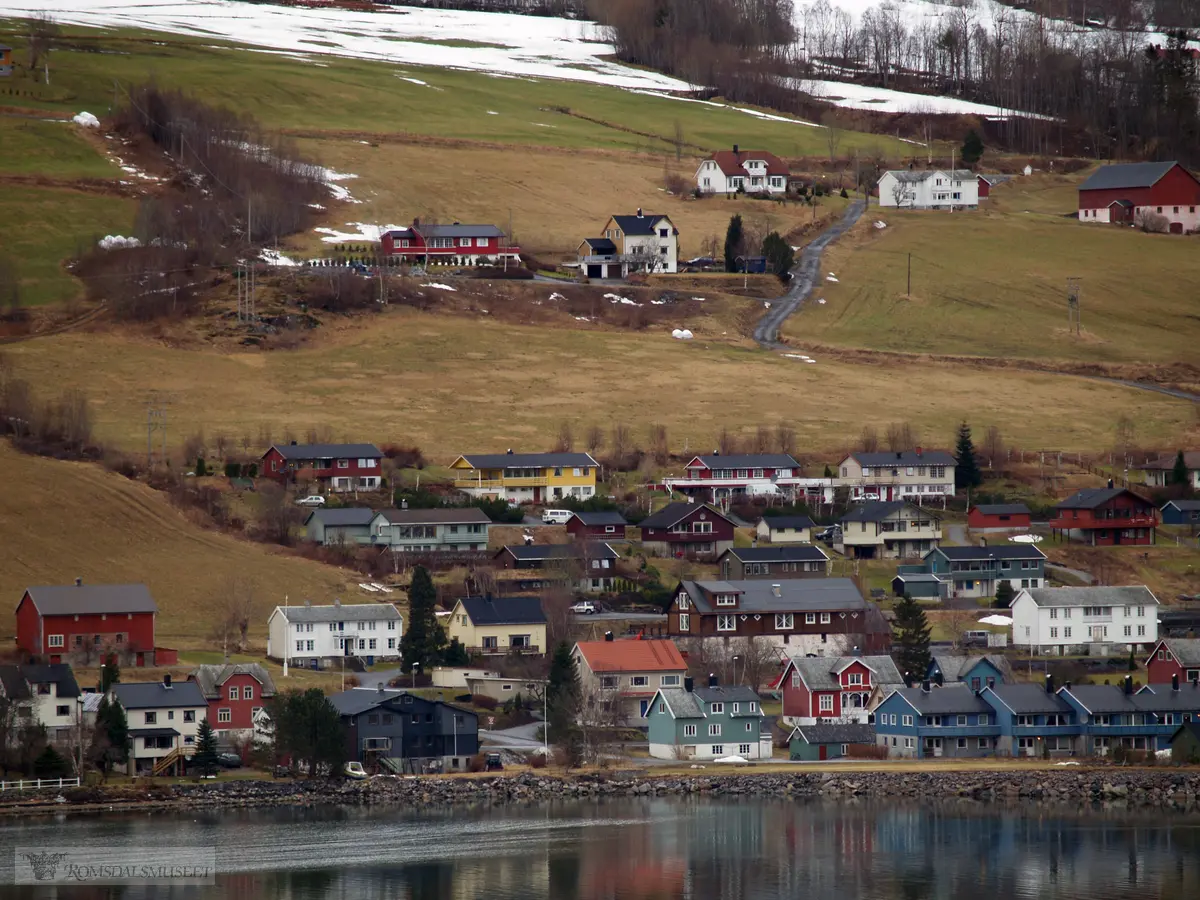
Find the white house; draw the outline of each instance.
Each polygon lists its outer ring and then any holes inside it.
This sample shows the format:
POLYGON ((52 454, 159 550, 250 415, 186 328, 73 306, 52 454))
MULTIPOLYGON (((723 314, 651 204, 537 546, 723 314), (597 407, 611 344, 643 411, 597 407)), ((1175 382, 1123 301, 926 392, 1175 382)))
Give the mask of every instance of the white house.
POLYGON ((789 173, 787 168, 778 157, 766 151, 754 150, 741 151, 736 143, 731 150, 717 151, 701 163, 696 174, 696 188, 701 193, 734 194, 740 191, 752 193, 782 194, 786 192, 789 173))
POLYGON ((152 774, 157 766, 177 764, 181 770, 183 760, 194 753, 199 724, 207 715, 207 702, 199 686, 194 682, 173 683, 170 675, 164 675, 162 682, 140 683, 119 683, 112 686, 111 695, 125 710, 130 740, 128 775, 152 774))
POLYGON ((584 239, 577 248, 578 266, 588 278, 623 278, 634 272, 661 273, 676 273, 678 269, 678 230, 667 215, 643 214, 640 207, 635 215, 613 215, 605 224, 602 236, 584 239))
POLYGON ((937 209, 976 208, 979 201, 979 186, 976 174, 969 170, 892 170, 885 173, 878 182, 879 206, 884 207, 914 209, 937 209))
POLYGON ((336 598, 332 605, 313 606, 307 602, 302 606, 276 607, 268 621, 268 658, 287 662, 292 665, 316 669, 328 667, 340 658, 347 656, 359 657, 370 664, 379 659, 400 659, 401 615, 391 603, 343 605, 336 598))
POLYGON ((1089 652, 1104 655, 1110 652, 1123 654, 1139 646, 1150 647, 1158 640, 1157 609, 1160 603, 1146 586, 1113 586, 1023 589, 1019 591, 1011 604, 1013 622, 1012 633, 1014 644, 1031 648, 1032 652, 1059 655, 1076 652, 1083 647, 1091 648, 1089 652))
POLYGON ((32 719, 46 728, 48 739, 57 744, 63 744, 70 740, 73 729, 78 728, 82 721, 81 694, 70 664, 50 664, 0 665, 0 695, 16 706, 18 719, 32 719))

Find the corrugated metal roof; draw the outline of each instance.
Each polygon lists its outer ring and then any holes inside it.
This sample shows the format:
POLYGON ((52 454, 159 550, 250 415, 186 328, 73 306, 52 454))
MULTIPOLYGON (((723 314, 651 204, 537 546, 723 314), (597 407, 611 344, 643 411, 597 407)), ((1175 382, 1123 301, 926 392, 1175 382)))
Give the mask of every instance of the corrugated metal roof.
POLYGON ((953 684, 942 687, 932 686, 928 692, 919 687, 899 689, 895 692, 902 696, 922 715, 985 713, 993 712, 992 708, 967 686, 958 684, 953 684))
POLYGON ((376 513, 390 524, 490 524, 490 520, 484 512, 476 507, 441 507, 435 508, 385 509, 376 513))
POLYGON ((790 612, 865 612, 869 607, 850 578, 808 578, 804 579, 782 579, 775 581, 768 579, 729 581, 685 581, 680 584, 701 613, 723 612, 732 614, 790 612), (739 595, 736 607, 716 607, 709 601, 708 596, 735 593, 739 595))
POLYGON ((1069 704, 1056 694, 1048 693, 1043 686, 1029 683, 1025 684, 1002 684, 984 689, 986 693, 994 694, 998 701, 1015 714, 1031 714, 1035 713, 1068 714, 1074 712, 1069 704))
POLYGON ((1090 175, 1079 187, 1079 191, 1145 188, 1153 185, 1179 163, 1173 161, 1161 162, 1122 163, 1102 166, 1090 175))
POLYGON ((816 527, 816 523, 808 516, 788 516, 765 516, 761 521, 767 525, 769 529, 773 530, 786 529, 798 529, 812 528, 816 527))
POLYGON ((310 606, 297 605, 285 607, 277 607, 289 622, 318 623, 323 622, 400 620, 400 614, 392 604, 353 604, 310 606))
POLYGON ((874 744, 876 735, 875 726, 868 724, 846 723, 818 724, 797 726, 791 735, 811 745, 824 744, 874 744))
POLYGON ((773 469, 784 468, 797 469, 801 468, 799 463, 789 454, 735 454, 728 455, 714 454, 694 457, 710 469, 773 469))
POLYGON ((1015 503, 1011 504, 979 504, 972 508, 985 515, 1013 515, 1030 514, 1030 510, 1024 503, 1015 503))
POLYGON ((942 450, 924 450, 919 454, 914 450, 898 452, 857 452, 850 454, 861 466, 868 467, 939 465, 953 466, 957 464, 955 457, 949 452, 942 450))
POLYGON ((168 688, 162 682, 136 683, 117 683, 111 688, 124 709, 190 708, 207 707, 207 702, 200 688, 194 681, 173 682, 168 688))
POLYGON ((474 625, 545 624, 547 620, 539 597, 466 597, 459 600, 474 625))
POLYGON ((272 677, 265 667, 257 663, 238 663, 236 664, 208 664, 197 666, 189 675, 200 687, 205 696, 211 699, 219 699, 221 695, 220 688, 229 678, 239 675, 249 675, 261 684, 260 697, 271 697, 275 692, 275 686, 272 677))
POLYGON ((549 452, 543 453, 466 454, 460 457, 475 469, 581 467, 598 467, 596 460, 586 453, 549 452))
POLYGON ((30 596, 37 610, 43 615, 110 614, 133 613, 157 613, 157 607, 145 584, 115 584, 109 585, 73 584, 69 585, 39 586, 29 587, 26 591, 30 596))
POLYGON ((698 504, 681 501, 672 503, 638 523, 640 528, 669 528, 698 510, 703 509, 709 515, 732 521, 728 516, 709 504, 698 504))
POLYGON ((744 562, 817 562, 826 561, 830 558, 818 547, 811 545, 799 544, 798 545, 745 548, 732 548, 725 552, 744 562))
POLYGON ((686 670, 686 664, 674 642, 669 640, 615 640, 580 642, 576 644, 576 649, 584 658, 593 672, 628 672, 635 673, 652 671, 673 672, 686 670))
POLYGON ((339 458, 382 458, 382 453, 375 445, 364 443, 349 443, 347 444, 276 444, 271 446, 286 460, 328 459, 339 458))
POLYGON ((1039 607, 1097 606, 1156 605, 1160 603, 1146 586, 1093 586, 1089 587, 1070 587, 1023 589, 1039 607))
POLYGON ((947 560, 960 561, 985 560, 1017 560, 1046 559, 1045 554, 1033 545, 1011 545, 963 546, 940 546, 928 552, 925 556, 941 553, 947 560))
POLYGON ((326 527, 369 526, 376 514, 371 508, 316 509, 305 519, 305 525, 314 519, 326 527))

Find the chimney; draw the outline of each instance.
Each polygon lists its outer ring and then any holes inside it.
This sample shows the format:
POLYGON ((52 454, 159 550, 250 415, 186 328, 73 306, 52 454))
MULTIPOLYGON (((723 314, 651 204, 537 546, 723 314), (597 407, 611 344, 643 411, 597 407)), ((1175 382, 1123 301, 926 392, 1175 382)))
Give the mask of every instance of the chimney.
POLYGON ((78 586, 82 586, 83 582, 83 581, 82 577, 76 577, 75 580, 75 585, 78 586))
POLYGON ((509 447, 506 451, 506 455, 513 455, 514 451, 510 448, 509 447))
POLYGON ((940 670, 935 677, 936 684, 939 686, 944 686, 944 675, 940 670))
POLYGON ((163 682, 162 682, 164 689, 171 689, 172 685, 171 681, 171 677, 169 673, 163 675, 163 682))
POLYGON ((311 608, 312 603, 311 599, 305 599, 304 604, 305 608, 311 608))
POLYGON ((414 228, 420 226, 420 221, 419 217, 414 217, 413 222, 412 220, 412 225, 414 228))
POLYGON ((738 144, 733 144, 733 152, 735 155, 739 153, 739 148, 738 144))
POLYGON ((385 689, 383 681, 380 681, 377 686, 378 693, 381 695, 384 694, 385 689))
POLYGON ((604 638, 605 642, 613 642, 614 638, 613 632, 609 631, 605 631, 604 638))
POLYGON ((1045 677, 1045 689, 1047 694, 1053 694, 1055 685, 1054 682, 1054 677, 1051 673, 1047 673, 1045 677))
POLYGON ((1064 682, 1063 689, 1069 692, 1071 688, 1072 683, 1068 680, 1064 682))
POLYGON ((708 677, 708 684, 709 688, 714 688, 718 686, 719 682, 718 676, 714 673, 710 673, 708 677))
POLYGON ((771 588, 773 596, 777 598, 781 598, 781 584, 777 583, 773 583, 771 588))
POLYGON ((986 547, 988 546, 986 537, 982 536, 979 539, 979 547, 986 547))
POLYGON ((1172 674, 1172 688, 1173 692, 1177 692, 1180 690, 1180 686, 1178 673, 1172 674))
POLYGON ((854 646, 851 651, 851 655, 855 657, 860 657, 862 654, 860 646, 854 646))
POLYGON ((336 597, 334 598, 333 599, 333 603, 334 607, 339 607, 341 606, 341 602, 340 598, 336 597))
POLYGON ((714 448, 712 455, 716 456, 720 456, 720 452, 719 448, 715 449, 714 448))
POLYGON ((911 677, 910 672, 903 672, 903 681, 906 688, 912 688, 914 685, 914 681, 911 677))
POLYGON ((931 682, 927 679, 921 682, 921 688, 922 692, 927 693, 931 693, 931 682))
POLYGON ((915 447, 915 453, 918 457, 922 456, 923 448, 919 445, 915 447))
POLYGON ((1133 692, 1133 680, 1131 675, 1125 675, 1123 688, 1125 695, 1131 695, 1133 692))
POLYGON ((693 692, 694 688, 694 681, 693 677, 689 676, 685 676, 684 681, 684 687, 685 691, 689 693, 693 692))
POLYGON ((290 443, 291 446, 297 446, 297 441, 295 440, 291 440, 290 443))
POLYGON ((639 207, 637 210, 637 218, 643 218, 643 212, 642 208, 639 207))
POLYGON ((1112 478, 1110 478, 1107 482, 1107 488, 1110 489, 1114 488, 1114 482, 1112 478))
POLYGON ((897 452, 896 455, 896 459, 900 461, 903 457, 903 456, 902 452, 897 452))
POLYGON ((401 506, 400 508, 404 510, 408 509, 408 504, 406 499, 402 499, 401 506))

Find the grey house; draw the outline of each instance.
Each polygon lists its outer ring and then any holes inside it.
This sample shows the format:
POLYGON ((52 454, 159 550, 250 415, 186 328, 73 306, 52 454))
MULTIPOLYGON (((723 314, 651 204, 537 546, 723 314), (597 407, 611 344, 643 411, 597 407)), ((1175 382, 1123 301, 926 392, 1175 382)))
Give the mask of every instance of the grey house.
POLYGON ((326 546, 351 546, 371 543, 371 524, 376 512, 368 508, 342 508, 340 509, 318 509, 313 511, 304 522, 308 540, 326 546))
POLYGON ((346 740, 346 759, 361 761, 369 771, 398 772, 423 772, 435 768, 463 771, 469 758, 479 752, 477 713, 440 701, 431 700, 408 692, 358 688, 333 695, 329 698, 341 718, 346 740))
POLYGON ((798 544, 794 545, 745 548, 735 547, 725 551, 718 559, 718 569, 721 580, 738 581, 747 579, 816 578, 829 577, 830 558, 817 546, 798 544))
POLYGON ((443 508, 426 509, 396 509, 382 510, 375 515, 370 525, 371 539, 375 545, 388 548, 394 552, 467 551, 486 551, 488 547, 488 530, 491 523, 487 516, 477 507, 443 508))

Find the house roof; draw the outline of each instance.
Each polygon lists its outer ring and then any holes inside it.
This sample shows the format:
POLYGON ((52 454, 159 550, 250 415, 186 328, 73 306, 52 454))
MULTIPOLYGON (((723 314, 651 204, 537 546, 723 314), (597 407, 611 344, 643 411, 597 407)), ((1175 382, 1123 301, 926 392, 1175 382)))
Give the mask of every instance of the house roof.
POLYGON ((1171 684, 1160 684, 1146 685, 1132 695, 1133 705, 1141 710, 1149 712, 1194 711, 1200 708, 1200 686, 1190 683, 1182 683, 1179 690, 1174 690, 1171 684))
POLYGON ((674 642, 669 640, 620 640, 616 641, 596 641, 578 642, 575 648, 584 658, 593 672, 648 672, 652 671, 671 672, 686 670, 686 664, 674 642))
POLYGON ((113 693, 125 709, 190 708, 207 706, 207 702, 198 684, 191 681, 174 682, 168 687, 160 681, 154 682, 117 683, 112 686, 113 693))
POLYGON ((760 698, 752 688, 742 685, 727 685, 708 686, 695 686, 693 692, 708 705, 714 702, 758 702, 760 698))
POLYGON ((704 509, 710 514, 732 522, 729 517, 716 508, 706 503, 698 504, 682 501, 669 504, 657 512, 647 517, 638 523, 640 528, 669 528, 699 509, 704 509))
POLYGON ((967 686, 959 684, 954 684, 941 687, 931 687, 927 693, 920 687, 896 689, 895 694, 901 695, 920 715, 960 714, 975 713, 992 713, 992 708, 967 686))
POLYGON ((938 552, 951 561, 996 560, 1017 560, 1046 559, 1045 554, 1033 545, 1012 545, 962 546, 940 546, 929 551, 924 555, 927 557, 938 552))
POLYGON ((577 519, 585 526, 605 526, 609 525, 624 526, 629 523, 619 511, 576 512, 572 516, 577 519))
POLYGON ((919 455, 914 449, 900 452, 856 452, 849 455, 862 466, 867 467, 936 465, 946 465, 953 466, 957 464, 955 457, 950 453, 942 450, 923 450, 919 455))
POLYGON ((978 173, 978 177, 993 186, 997 184, 1004 183, 1013 179, 1014 175, 994 173, 978 173))
POLYGON ((1019 593, 1028 594, 1038 607, 1096 606, 1159 605, 1159 601, 1146 586, 1092 586, 1091 587, 1023 588, 1019 593))
POLYGON ((1090 713, 1136 712, 1141 710, 1132 702, 1132 695, 1126 695, 1121 686, 1111 685, 1084 684, 1061 688, 1059 694, 1066 693, 1075 698, 1090 713))
MULTIPOLYGON (((636 215, 613 215, 612 218, 624 234, 628 236, 653 236, 656 223, 663 219, 670 221, 669 216, 658 214, 640 213, 636 215)), ((677 233, 677 229, 672 225, 672 230, 677 233)))
POLYGON ((372 690, 357 688, 330 695, 328 699, 341 716, 355 716, 361 713, 374 708, 383 703, 403 696, 406 691, 372 690))
POLYGON ((382 453, 375 445, 366 443, 318 443, 316 444, 273 444, 269 450, 274 448, 285 460, 301 460, 335 458, 382 458, 382 453))
POLYGON ((1181 666, 1188 667, 1200 666, 1200 639, 1189 639, 1167 638, 1160 641, 1170 651, 1172 656, 1181 666))
POLYGON ((1133 492, 1123 488, 1087 488, 1076 492, 1056 505, 1056 509, 1093 509, 1102 505, 1123 494, 1127 494, 1144 504, 1149 505, 1149 501, 1145 500, 1133 492))
POLYGON ((1200 500, 1171 500, 1164 504, 1163 509, 1169 506, 1172 506, 1181 512, 1192 511, 1200 511, 1200 500))
POLYGON ((464 454, 460 458, 476 469, 529 468, 564 467, 599 467, 598 462, 587 453, 559 452, 538 453, 464 454))
POLYGON ((659 694, 663 695, 674 718, 678 719, 691 718, 706 718, 705 705, 710 705, 715 702, 725 703, 740 702, 759 702, 759 696, 754 690, 746 686, 719 686, 714 687, 698 686, 689 692, 686 688, 674 688, 660 689, 659 694))
POLYGON ((56 683, 58 697, 78 697, 81 692, 71 666, 67 664, 58 663, 56 664, 27 664, 19 667, 22 675, 27 682, 32 685, 47 683, 56 683))
POLYGON ((456 223, 447 225, 417 225, 413 228, 425 237, 505 237, 505 232, 497 226, 489 224, 465 224, 456 223))
POLYGON ((1174 161, 1158 162, 1128 163, 1101 166, 1086 179, 1079 187, 1080 192, 1091 190, 1106 190, 1151 187, 1178 163, 1174 161))
POLYGON ((1012 674, 1011 664, 1005 657, 995 654, 969 655, 941 654, 933 654, 932 656, 943 676, 943 681, 954 682, 962 681, 978 664, 986 661, 1006 679, 1011 678, 1012 674))
POLYGON ((326 527, 365 526, 369 526, 376 514, 372 509, 365 507, 352 507, 354 508, 318 509, 311 512, 304 522, 305 526, 314 519, 326 527))
POLYGON ((709 158, 714 161, 726 176, 747 174, 747 170, 743 167, 744 163, 751 160, 760 160, 766 162, 766 170, 768 175, 789 175, 789 171, 786 165, 776 156, 768 151, 756 150, 743 150, 739 148, 736 152, 732 150, 722 150, 714 152, 709 158))
POLYGON ((887 518, 904 508, 910 506, 916 509, 916 505, 905 501, 873 501, 860 504, 847 511, 842 517, 841 522, 876 522, 887 518))
POLYGON ((1032 512, 1024 503, 1013 503, 1011 504, 978 504, 971 508, 985 515, 1028 515, 1032 512))
POLYGON ((618 559, 620 555, 606 543, 599 542, 593 543, 589 542, 585 548, 576 543, 560 544, 507 545, 499 550, 496 555, 508 551, 516 560, 527 561, 534 561, 568 559, 618 559))
POLYGON ((609 238, 586 238, 581 242, 588 244, 590 248, 598 254, 614 254, 616 251, 616 246, 609 238))
POLYGON ((390 524, 490 524, 490 518, 478 507, 438 507, 432 508, 388 509, 380 510, 376 515, 382 517, 390 524))
POLYGON ((128 734, 134 737, 170 737, 177 736, 181 733, 176 729, 172 727, 153 727, 151 728, 129 729, 128 734))
POLYGON ((707 469, 775 469, 784 468, 797 469, 801 468, 800 463, 788 454, 736 454, 726 455, 714 454, 694 457, 688 464, 687 468, 700 468, 694 465, 698 460, 707 469))
POLYGON ((915 573, 899 573, 893 579, 893 581, 898 580, 905 584, 911 583, 915 584, 934 583, 940 584, 944 583, 944 579, 935 573, 921 572, 915 573))
POLYGON ((760 521, 766 524, 770 530, 785 529, 810 529, 816 527, 816 524, 810 517, 801 515, 795 515, 793 516, 766 516, 760 521))
POLYGON ((731 548, 721 555, 731 555, 743 562, 811 562, 826 561, 830 558, 818 546, 802 545, 760 547, 748 548, 731 548))
POLYGON ((6 697, 11 701, 19 701, 29 699, 32 695, 28 684, 25 679, 20 666, 13 664, 0 665, 0 696, 6 697))
POLYGON ((487 625, 545 624, 547 620, 540 599, 536 597, 492 597, 466 597, 459 600, 475 626, 487 625))
POLYGON ((847 723, 834 723, 832 724, 818 724, 797 726, 792 733, 792 738, 798 738, 811 745, 824 744, 873 744, 875 740, 875 727, 869 724, 847 723))
POLYGON ((207 699, 220 699, 222 685, 232 677, 239 675, 249 675, 261 684, 260 696, 267 697, 274 695, 275 689, 273 679, 265 667, 257 663, 240 663, 236 664, 202 664, 188 674, 198 685, 207 699))
POLYGON ((144 613, 157 613, 157 607, 145 584, 74 584, 30 587, 25 590, 42 616, 52 615, 144 613))
POLYGON ((370 604, 351 604, 312 606, 299 606, 275 607, 290 622, 314 623, 344 621, 363 621, 400 620, 400 614, 392 604, 372 603, 370 604))
POLYGON ((657 692, 665 701, 673 717, 677 719, 699 719, 705 717, 699 698, 694 693, 681 688, 662 688, 657 692))
POLYGON ((922 182, 936 174, 946 175, 961 180, 976 180, 976 173, 967 169, 943 170, 889 170, 888 174, 893 175, 899 182, 916 183, 922 182))
MULTIPOLYGON (((1177 454, 1171 454, 1147 463, 1142 468, 1146 470, 1162 470, 1169 471, 1173 469, 1175 465, 1177 454)), ((1195 451, 1183 451, 1185 466, 1190 470, 1200 469, 1200 450, 1195 451)))
POLYGON ((1068 703, 1056 694, 1047 692, 1043 686, 1026 682, 1025 684, 1001 684, 983 689, 987 693, 993 694, 997 700, 1015 714, 1060 713, 1068 713, 1073 711, 1068 703))
POLYGON ((806 686, 811 690, 835 690, 841 688, 837 675, 847 667, 855 662, 861 662, 873 671, 872 683, 903 684, 903 679, 893 660, 889 656, 877 655, 857 657, 792 657, 784 672, 784 676, 791 667, 799 672, 806 686))
POLYGON ((701 613, 725 612, 741 614, 747 613, 811 611, 834 612, 865 612, 869 605, 850 578, 808 578, 802 579, 719 581, 685 581, 680 584, 701 613), (708 602, 708 594, 735 593, 739 594, 736 608, 722 607, 718 609, 708 602))

